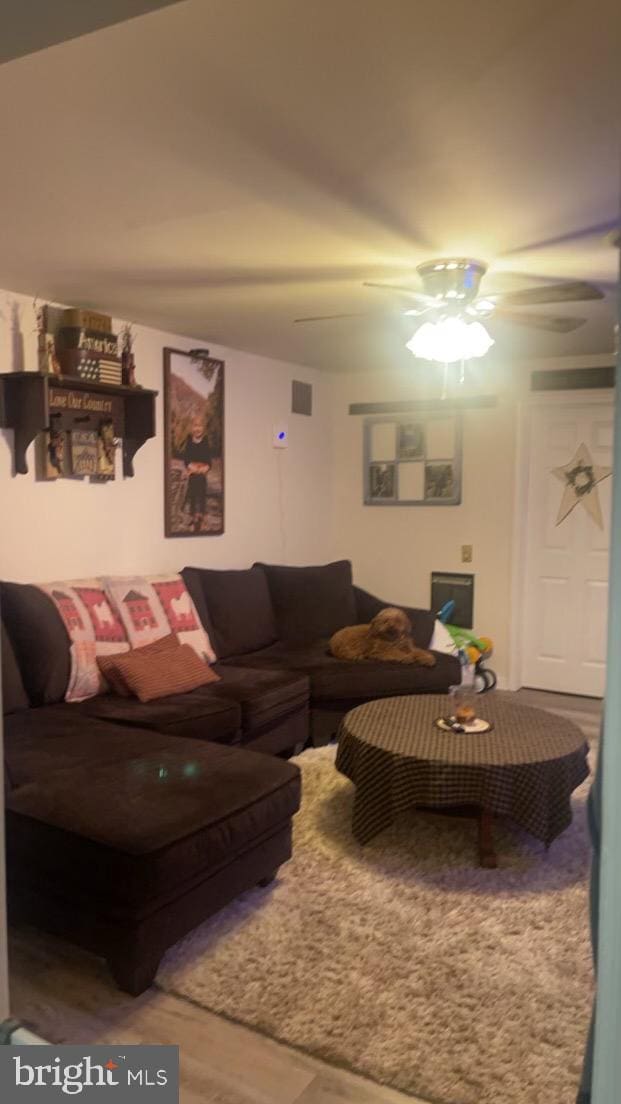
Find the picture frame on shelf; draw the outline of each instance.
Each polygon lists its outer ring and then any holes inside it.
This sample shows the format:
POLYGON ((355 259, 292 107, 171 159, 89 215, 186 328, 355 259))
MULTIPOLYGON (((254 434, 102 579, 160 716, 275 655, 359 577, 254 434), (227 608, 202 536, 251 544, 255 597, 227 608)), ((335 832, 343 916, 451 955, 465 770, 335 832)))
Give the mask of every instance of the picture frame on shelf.
POLYGON ((166 347, 164 351, 164 508, 166 537, 215 536, 224 533, 224 387, 225 361, 210 356, 208 350, 201 349, 188 352, 166 347))

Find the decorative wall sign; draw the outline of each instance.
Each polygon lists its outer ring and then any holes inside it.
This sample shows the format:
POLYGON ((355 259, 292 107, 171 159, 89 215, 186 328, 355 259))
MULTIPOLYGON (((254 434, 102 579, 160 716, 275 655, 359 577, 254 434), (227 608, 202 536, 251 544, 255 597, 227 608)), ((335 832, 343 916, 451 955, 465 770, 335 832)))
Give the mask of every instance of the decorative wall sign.
POLYGON ((422 413, 418 416, 370 418, 364 422, 364 504, 369 505, 458 505, 461 501, 461 419, 457 413, 422 413))
POLYGON ((57 388, 52 385, 49 389, 49 407, 51 411, 63 411, 114 416, 118 417, 122 409, 121 400, 114 397, 110 397, 86 391, 77 391, 57 388))
MULTIPOLYGON (((85 384, 77 378, 67 378, 39 372, 28 371, 19 373, 0 373, 0 427, 14 430, 15 473, 28 473, 27 450, 39 433, 81 430, 94 430, 98 435, 105 425, 106 446, 109 450, 110 422, 114 438, 122 439, 122 470, 125 477, 134 476, 133 459, 146 440, 155 436, 155 400, 157 392, 141 387, 114 387, 101 383, 85 384)), ((110 479, 109 465, 102 457, 102 465, 94 474, 105 479, 110 479)), ((55 474, 44 467, 38 478, 53 478, 55 474)))
POLYGON ((193 354, 166 348, 164 354, 165 508, 165 533, 166 537, 220 535, 224 530, 224 362, 209 356, 207 350, 195 350, 193 354))
POLYGON ((40 304, 36 299, 33 304, 38 338, 38 363, 39 371, 53 375, 75 377, 81 380, 119 386, 123 383, 135 384, 133 358, 131 353, 131 373, 126 368, 126 349, 129 333, 130 351, 132 339, 131 326, 126 325, 123 330, 123 354, 119 353, 119 337, 112 330, 111 316, 84 309, 55 307, 49 304, 40 304))
POLYGON ((75 477, 92 476, 97 475, 97 461, 98 457, 97 442, 97 432, 90 430, 73 430, 70 435, 71 439, 71 464, 72 472, 75 477))
POLYGON ((559 508, 556 523, 558 527, 580 502, 587 512, 600 528, 604 527, 603 518, 597 485, 612 474, 612 468, 594 464, 588 447, 585 443, 581 443, 572 458, 566 465, 553 469, 553 474, 564 486, 564 491, 559 508))

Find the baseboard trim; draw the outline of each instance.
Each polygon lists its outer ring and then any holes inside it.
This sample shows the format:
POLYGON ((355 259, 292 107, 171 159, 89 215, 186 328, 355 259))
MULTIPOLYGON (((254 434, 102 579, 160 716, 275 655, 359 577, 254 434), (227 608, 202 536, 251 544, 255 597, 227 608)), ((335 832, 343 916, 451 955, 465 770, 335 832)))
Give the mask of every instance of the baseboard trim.
POLYGON ((23 1027, 19 1027, 13 1034, 10 1041, 12 1045, 51 1045, 49 1041, 39 1036, 23 1027))
POLYGON ((0 1023, 0 1045, 49 1045, 48 1041, 42 1038, 30 1031, 21 1024, 19 1020, 10 1018, 0 1023))

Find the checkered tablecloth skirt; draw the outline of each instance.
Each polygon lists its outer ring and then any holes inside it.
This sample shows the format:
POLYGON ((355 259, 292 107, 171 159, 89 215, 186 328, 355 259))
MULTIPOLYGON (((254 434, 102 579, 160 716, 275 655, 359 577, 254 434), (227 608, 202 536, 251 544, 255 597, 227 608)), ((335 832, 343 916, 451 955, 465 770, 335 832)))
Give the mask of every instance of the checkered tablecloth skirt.
POLYGON ((436 695, 383 699, 355 708, 343 718, 338 732, 337 769, 356 785, 352 830, 357 841, 364 844, 392 823, 399 813, 416 805, 439 807, 474 806, 511 819, 548 846, 571 822, 571 793, 589 774, 586 739, 577 725, 556 715, 512 703, 510 694, 487 695, 480 712, 494 724, 492 732, 479 736, 444 733, 434 727, 434 719, 447 713, 447 698, 436 695))

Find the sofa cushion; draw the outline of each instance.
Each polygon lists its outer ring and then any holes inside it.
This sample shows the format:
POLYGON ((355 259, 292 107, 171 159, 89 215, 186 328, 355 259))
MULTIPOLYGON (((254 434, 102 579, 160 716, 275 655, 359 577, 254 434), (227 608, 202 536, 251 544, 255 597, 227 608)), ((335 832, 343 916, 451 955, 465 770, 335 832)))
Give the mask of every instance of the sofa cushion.
POLYGON ((143 704, 135 698, 124 698, 111 694, 98 696, 72 706, 84 715, 133 727, 153 729, 161 733, 217 742, 232 743, 237 739, 241 725, 241 708, 234 700, 217 695, 217 687, 204 686, 187 693, 174 695, 143 704))
POLYGON ((83 715, 78 706, 60 703, 14 714, 4 719, 4 743, 5 759, 10 771, 12 785, 16 787, 38 781, 44 783, 54 771, 77 767, 89 768, 100 763, 118 763, 128 756, 146 755, 170 744, 170 738, 156 732, 117 726, 83 715))
POLYGON ((213 641, 216 653, 219 659, 254 651, 270 645, 277 639, 276 623, 265 573, 258 566, 245 570, 219 570, 196 568, 185 568, 182 573, 192 596, 198 588, 203 596, 215 637, 213 641))
POLYGON ((337 659, 328 652, 328 641, 323 641, 304 646, 292 646, 282 642, 256 653, 228 661, 223 667, 235 662, 264 669, 273 667, 306 673, 310 679, 311 703, 318 701, 360 700, 420 692, 445 692, 449 686, 461 682, 461 667, 456 657, 435 653, 436 665, 430 668, 398 663, 347 663, 337 659))
POLYGON ((120 698, 115 695, 105 695, 80 703, 75 708, 86 714, 117 723, 152 728, 164 733, 191 737, 217 742, 234 742, 240 733, 249 737, 258 729, 278 721, 292 712, 307 705, 309 697, 309 682, 305 675, 297 672, 236 667, 228 664, 216 664, 213 669, 221 679, 214 687, 206 686, 185 694, 176 695, 143 704, 134 698, 120 698))
POLYGON ((51 599, 36 586, 2 581, 0 585, 0 600, 3 620, 10 638, 28 696, 33 705, 49 704, 63 701, 69 681, 71 667, 69 638, 65 627, 51 599))
POLYGON ((131 692, 143 703, 190 692, 202 686, 219 682, 219 676, 199 657, 189 644, 179 644, 176 640, 166 648, 161 648, 145 656, 144 649, 138 649, 117 657, 114 666, 115 676, 119 676, 131 692))
POLYGON ((29 702, 13 650, 10 639, 2 622, 1 627, 1 642, 2 664, 1 668, 2 686, 2 706, 4 714, 11 714, 20 710, 28 709, 29 702))
POLYGON ((72 890, 94 902, 101 901, 105 912, 133 905, 147 913, 152 901, 191 887, 193 878, 202 878, 284 827, 300 805, 300 780, 298 767, 279 759, 248 751, 175 739, 151 754, 127 756, 118 763, 104 763, 53 772, 49 779, 23 787, 10 795, 7 813, 7 847, 10 869, 17 870, 27 862, 30 878, 36 877, 40 885, 72 890))
POLYGON ((296 672, 273 669, 266 670, 240 667, 219 663, 214 667, 221 679, 216 691, 218 696, 232 699, 240 705, 242 712, 242 730, 244 735, 250 735, 258 729, 278 721, 288 714, 308 704, 310 689, 309 681, 306 675, 296 672))
POLYGON ((343 560, 320 566, 296 567, 262 564, 255 565, 264 571, 268 584, 274 610, 279 640, 295 642, 311 642, 321 638, 328 638, 339 629, 356 622, 356 607, 352 579, 352 569, 350 561, 343 560))

